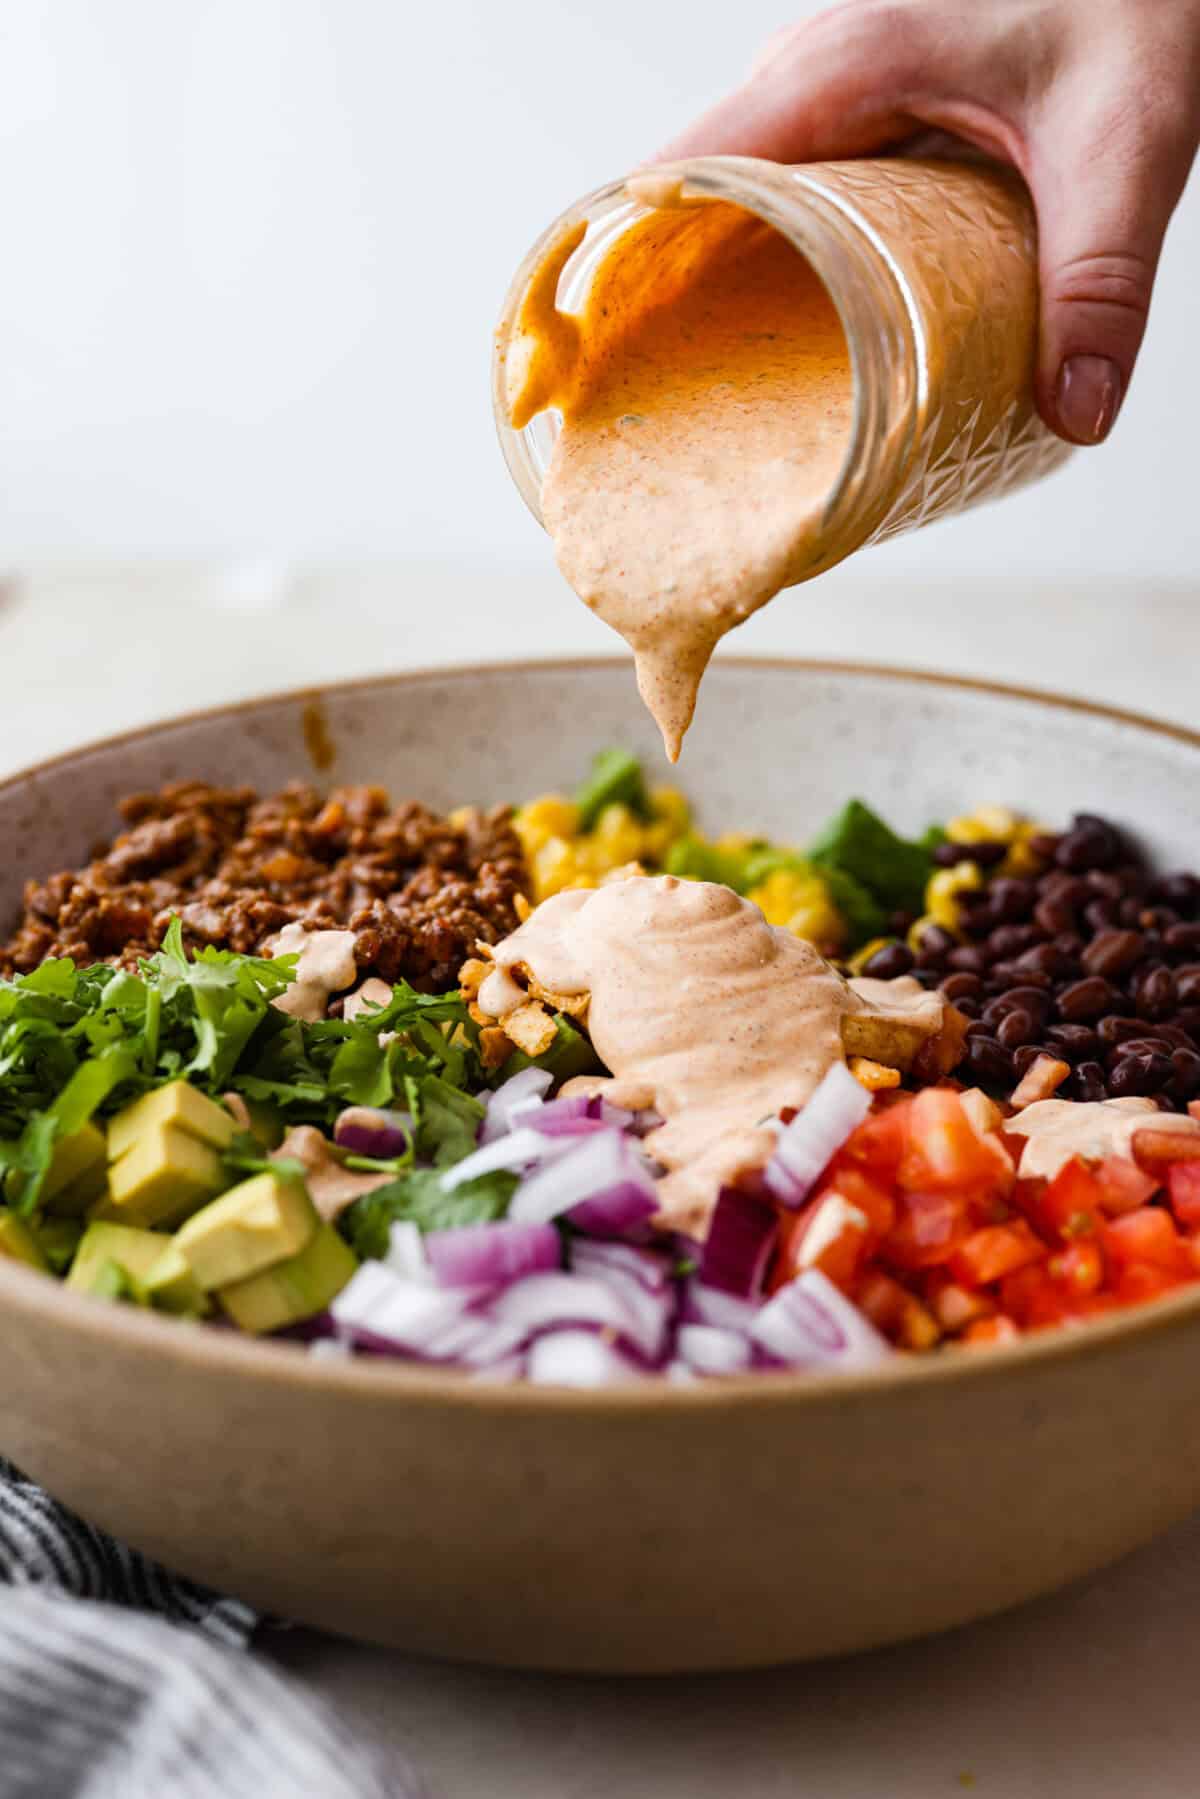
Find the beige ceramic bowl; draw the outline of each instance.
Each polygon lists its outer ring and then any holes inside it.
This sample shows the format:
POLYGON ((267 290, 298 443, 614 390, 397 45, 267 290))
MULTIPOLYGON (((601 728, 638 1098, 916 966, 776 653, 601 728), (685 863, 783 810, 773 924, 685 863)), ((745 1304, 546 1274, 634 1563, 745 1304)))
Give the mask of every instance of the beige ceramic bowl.
MULTIPOLYGON (((396 1364, 315 1362, 295 1345, 259 1343, 90 1301, 9 1263, 0 1264, 0 1449, 89 1518, 185 1572, 294 1619, 440 1656, 564 1670, 667 1671, 731 1668, 843 1652, 947 1627, 1038 1594, 1121 1555, 1200 1503, 1200 1296, 1169 1300, 1077 1333, 1051 1334, 1014 1349, 896 1362, 885 1371, 840 1381, 776 1375, 681 1388, 652 1383, 596 1393, 482 1386, 396 1364)), ((1200 854, 1200 739, 1134 719, 1000 690, 872 670, 724 661, 710 674, 680 774, 712 825, 754 827, 799 840, 848 794, 861 793, 906 828, 986 799, 1010 801, 1057 823, 1073 806, 1109 811, 1170 861, 1200 854)), ((516 798, 574 781, 595 746, 626 741, 662 772, 626 663, 508 667, 410 676, 265 701, 163 726, 66 757, 0 787, 0 911, 15 910, 23 876, 73 862, 110 828, 118 795, 185 774, 272 787, 319 764, 330 779, 374 780, 437 805, 516 798)))

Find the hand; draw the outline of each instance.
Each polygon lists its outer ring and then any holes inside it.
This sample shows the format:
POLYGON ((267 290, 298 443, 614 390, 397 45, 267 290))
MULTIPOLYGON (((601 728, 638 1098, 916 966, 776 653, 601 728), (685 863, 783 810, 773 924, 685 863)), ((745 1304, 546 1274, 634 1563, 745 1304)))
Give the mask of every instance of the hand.
POLYGON ((950 132, 1020 169, 1033 195, 1039 221, 1041 294, 1038 405, 1047 425, 1072 443, 1095 444, 1106 438, 1125 395, 1142 338, 1165 230, 1187 179, 1200 137, 1200 0, 850 0, 830 13, 786 29, 770 41, 746 82, 661 152, 661 161, 706 154, 745 154, 785 162, 857 156, 902 143, 924 127, 950 132))

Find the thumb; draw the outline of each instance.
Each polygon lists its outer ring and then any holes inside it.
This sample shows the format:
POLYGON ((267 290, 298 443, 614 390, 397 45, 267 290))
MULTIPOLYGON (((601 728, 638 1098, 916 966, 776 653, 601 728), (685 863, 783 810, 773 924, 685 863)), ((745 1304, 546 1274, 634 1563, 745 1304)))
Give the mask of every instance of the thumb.
POLYGON ((1031 147, 1031 182, 1037 207, 1040 240, 1041 312, 1038 386, 1039 407, 1048 426, 1068 441, 1091 446, 1108 436, 1128 388, 1144 332, 1164 233, 1187 176, 1193 148, 1159 133, 1147 140, 1141 135, 1064 133, 1061 124, 1044 132, 1049 155, 1039 158, 1037 141, 1031 147))

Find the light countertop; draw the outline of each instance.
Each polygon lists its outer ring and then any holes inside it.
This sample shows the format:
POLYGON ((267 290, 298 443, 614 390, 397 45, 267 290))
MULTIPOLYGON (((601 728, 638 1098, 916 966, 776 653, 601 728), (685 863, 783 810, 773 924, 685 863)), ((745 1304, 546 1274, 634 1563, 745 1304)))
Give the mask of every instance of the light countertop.
MULTIPOLYGON (((971 1791, 986 1799, 1190 1799, 1200 1788, 1194 1669, 1200 1610, 1200 1517, 1115 1568, 1062 1595, 950 1636, 847 1661, 740 1676, 647 1681, 573 1680, 427 1664, 299 1631, 273 1635, 269 1652, 423 1767, 443 1799, 922 1799, 971 1791)), ((51 570, 0 589, 0 773, 142 721, 266 690, 443 661, 470 662, 500 655, 605 653, 617 645, 543 566, 496 569, 464 559, 463 563, 294 571, 258 563, 171 569, 51 570)), ((885 552, 782 599, 737 635, 736 649, 898 662, 1071 691, 1191 724, 1199 723, 1200 587, 1142 587, 1134 581, 1007 592, 1001 581, 919 586, 887 582, 885 552)), ((936 1541, 929 1544, 930 1579, 938 1579, 936 1541)))

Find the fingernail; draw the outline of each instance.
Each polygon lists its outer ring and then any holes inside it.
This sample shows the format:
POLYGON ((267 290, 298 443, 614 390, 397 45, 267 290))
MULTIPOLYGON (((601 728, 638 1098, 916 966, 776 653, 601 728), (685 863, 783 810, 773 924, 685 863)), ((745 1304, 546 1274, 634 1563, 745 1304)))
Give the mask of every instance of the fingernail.
POLYGON ((1055 393, 1056 411, 1063 433, 1074 442, 1090 445, 1101 443, 1110 432, 1120 407, 1123 395, 1123 376, 1115 362, 1105 356, 1079 354, 1067 358, 1060 367, 1055 393))

